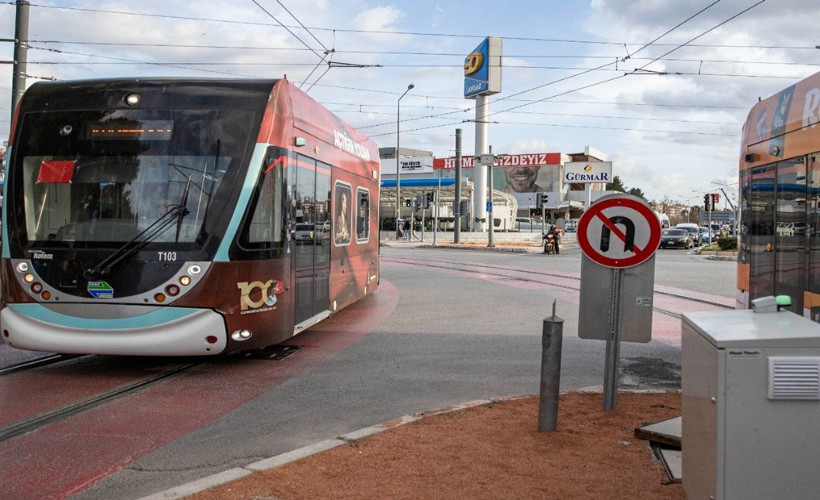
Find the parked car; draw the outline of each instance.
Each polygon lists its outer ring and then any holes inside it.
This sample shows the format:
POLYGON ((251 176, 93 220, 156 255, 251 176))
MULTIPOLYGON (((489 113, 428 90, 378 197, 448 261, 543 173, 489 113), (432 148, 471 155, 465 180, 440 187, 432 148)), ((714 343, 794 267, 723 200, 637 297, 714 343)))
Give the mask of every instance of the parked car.
POLYGON ((661 237, 660 248, 681 248, 690 249, 694 247, 694 242, 691 233, 686 229, 671 228, 663 231, 661 237))
POLYGON ((695 246, 700 246, 701 242, 700 229, 698 225, 693 223, 678 223, 673 229, 683 229, 689 232, 695 246))
POLYGON ((322 240, 321 225, 308 224, 296 224, 294 228, 294 240, 297 242, 317 244, 321 244, 322 240))

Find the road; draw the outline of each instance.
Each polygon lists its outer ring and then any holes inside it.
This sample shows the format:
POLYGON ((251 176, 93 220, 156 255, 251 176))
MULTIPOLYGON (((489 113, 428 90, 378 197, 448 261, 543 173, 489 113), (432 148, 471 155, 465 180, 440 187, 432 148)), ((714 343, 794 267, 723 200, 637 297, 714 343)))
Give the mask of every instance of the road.
MULTIPOLYGON (((304 348, 281 362, 215 365, 197 377, 164 382, 166 391, 175 386, 177 393, 174 408, 154 407, 145 418, 156 419, 156 426, 178 427, 197 418, 202 421, 152 449, 141 448, 111 464, 111 472, 71 498, 138 498, 215 473, 400 416, 482 398, 537 393, 539 377, 542 321, 556 300, 557 314, 565 319, 561 386, 564 391, 603 384, 604 343, 577 338, 577 279, 580 273, 580 252, 568 249, 558 256, 420 248, 382 248, 382 282, 378 293, 291 340, 304 348), (225 410, 211 411, 209 401, 247 392, 247 396, 225 410), (185 380, 198 386, 202 399, 187 399, 181 388, 185 380)), ((734 295, 735 263, 708 260, 682 251, 660 251, 656 258, 656 284, 664 289, 673 288, 715 296, 728 303, 734 295)), ((668 334, 647 344, 623 344, 621 351, 623 384, 639 387, 677 387, 679 383, 680 340, 668 334)), ((85 445, 89 454, 100 453, 93 434, 85 445)), ((145 391, 142 405, 158 404, 149 391, 145 391)), ((27 470, 50 477, 33 462, 27 470)), ((665 321, 674 330, 679 321, 673 318, 665 321)))

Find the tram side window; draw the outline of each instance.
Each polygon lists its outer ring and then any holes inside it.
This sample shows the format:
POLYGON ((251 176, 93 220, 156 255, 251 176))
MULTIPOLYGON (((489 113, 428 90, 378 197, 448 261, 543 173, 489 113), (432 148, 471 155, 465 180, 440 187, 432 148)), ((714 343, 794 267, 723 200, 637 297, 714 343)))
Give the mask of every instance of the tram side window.
POLYGON ((283 193, 283 170, 287 152, 278 148, 269 148, 266 154, 255 194, 251 204, 250 221, 245 230, 245 235, 241 240, 250 247, 256 249, 267 249, 281 246, 283 239, 283 219, 282 215, 283 193))
POLYGON ((351 209, 350 209, 352 194, 351 186, 343 183, 337 182, 334 187, 334 220, 335 224, 334 231, 334 243, 338 246, 348 245, 351 240, 351 209))
POLYGON ((370 205, 370 196, 367 190, 359 188, 357 191, 356 214, 356 233, 358 241, 363 241, 369 238, 370 205))

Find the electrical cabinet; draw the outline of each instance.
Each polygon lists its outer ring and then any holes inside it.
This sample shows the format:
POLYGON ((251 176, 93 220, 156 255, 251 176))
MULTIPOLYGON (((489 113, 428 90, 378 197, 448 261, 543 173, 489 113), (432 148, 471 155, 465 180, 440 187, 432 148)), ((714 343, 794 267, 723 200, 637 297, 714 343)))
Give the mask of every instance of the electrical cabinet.
POLYGON ((750 310, 686 313, 682 319, 682 478, 687 497, 691 499, 793 499, 820 498, 820 325, 790 312, 757 313, 750 310))

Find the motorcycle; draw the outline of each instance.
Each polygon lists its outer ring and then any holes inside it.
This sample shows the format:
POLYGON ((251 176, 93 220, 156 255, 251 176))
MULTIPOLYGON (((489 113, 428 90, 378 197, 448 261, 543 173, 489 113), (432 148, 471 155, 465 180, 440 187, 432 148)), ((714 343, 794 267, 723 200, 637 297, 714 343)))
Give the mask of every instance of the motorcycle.
POLYGON ((555 253, 555 235, 552 233, 548 233, 543 237, 544 241, 544 253, 551 254, 555 253))

